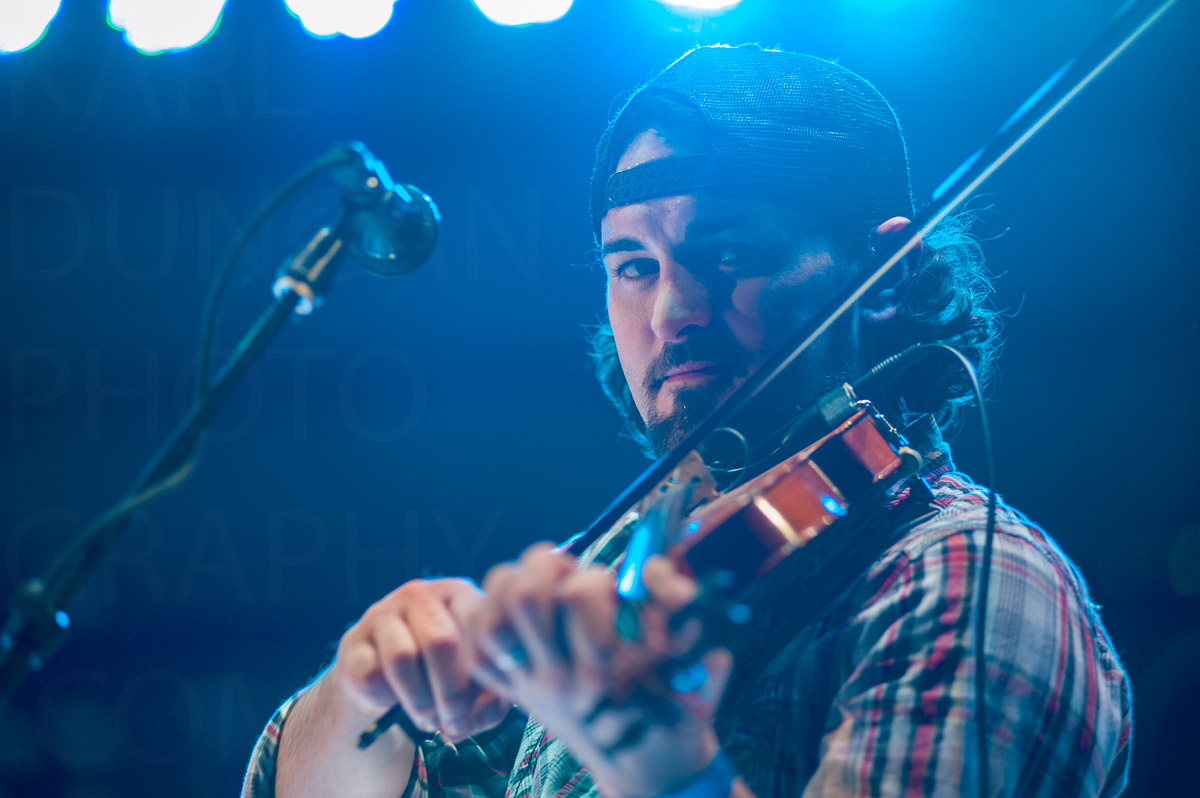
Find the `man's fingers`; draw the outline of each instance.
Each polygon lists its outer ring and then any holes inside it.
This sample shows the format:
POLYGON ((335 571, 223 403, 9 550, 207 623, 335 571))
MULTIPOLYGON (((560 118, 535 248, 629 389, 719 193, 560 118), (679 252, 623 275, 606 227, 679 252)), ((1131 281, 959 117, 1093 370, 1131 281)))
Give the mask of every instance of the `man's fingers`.
POLYGON ((718 705, 724 692, 733 669, 734 657, 728 648, 718 648, 709 652, 703 657, 702 662, 708 674, 708 680, 699 692, 708 706, 713 709, 718 705))
POLYGON ((527 662, 524 651, 515 634, 510 631, 474 637, 475 655, 472 666, 472 676, 481 684, 506 695, 511 694, 517 683, 522 680, 528 681, 529 675, 526 669, 527 662))
POLYGON ((501 722, 512 708, 512 704, 501 695, 489 689, 480 692, 476 699, 472 712, 473 726, 480 729, 490 728, 501 722))
POLYGON ((696 599, 697 590, 695 581, 679 571, 670 559, 661 555, 649 558, 643 569, 643 581, 653 602, 669 613, 677 611, 696 599))
POLYGON ((464 633, 461 619, 470 614, 473 606, 483 603, 484 595, 477 585, 463 578, 408 581, 369 608, 365 614, 342 636, 331 672, 344 695, 361 713, 377 717, 397 703, 419 728, 438 731, 459 739, 495 725, 511 705, 507 697, 498 699, 496 692, 486 692, 470 671, 475 654, 464 633))
POLYGON ((477 691, 472 707, 468 713, 465 726, 455 731, 445 729, 439 730, 442 737, 450 742, 455 743, 495 727, 505 718, 512 707, 511 703, 490 689, 482 689, 477 691))
POLYGON ((531 548, 524 553, 514 574, 492 597, 500 604, 528 657, 531 669, 538 678, 560 681, 564 675, 564 653, 558 644, 559 633, 555 598, 560 582, 576 570, 572 559, 558 553, 548 545, 539 545, 531 548))
POLYGON ((457 622, 441 599, 431 594, 414 596, 405 608, 404 618, 421 654, 438 719, 446 732, 456 735, 464 728, 474 697, 470 674, 470 654, 457 622))
POLYGON ((585 692, 601 689, 606 681, 609 666, 617 639, 615 620, 616 606, 616 593, 612 575, 600 568, 590 568, 573 574, 563 581, 558 596, 564 611, 566 639, 577 685, 585 692))
POLYGON ((517 573, 517 566, 505 562, 490 569, 484 581, 485 598, 466 609, 461 618, 466 635, 476 655, 474 659, 475 670, 483 670, 481 682, 493 687, 505 686, 516 670, 525 666, 527 659, 507 616, 496 596, 505 594, 517 573))
POLYGON ((662 636, 662 646, 673 656, 682 656, 699 642, 703 628, 700 620, 691 615, 697 608, 694 603, 699 593, 695 580, 680 571, 670 559, 662 556, 656 556, 649 559, 644 569, 644 579, 655 611, 647 613, 647 619, 656 622, 651 624, 662 636), (657 623, 661 619, 664 625, 657 623))
POLYGON ((383 675, 383 670, 373 640, 348 634, 339 646, 335 667, 339 683, 350 697, 353 703, 359 710, 372 714, 378 714, 395 704, 395 693, 383 675))
POLYGON ((489 596, 494 596, 499 592, 505 590, 506 586, 516 574, 518 568, 514 563, 507 562, 496 565, 489 569, 483 581, 483 592, 489 596))
POLYGON ((416 640, 402 621, 397 618, 393 623, 379 624, 373 629, 372 638, 379 661, 380 669, 396 700, 419 728, 433 731, 437 723, 433 693, 424 668, 416 640))
POLYGON ((643 708, 633 704, 616 705, 606 702, 586 719, 589 736, 593 742, 601 751, 608 751, 616 748, 619 742, 644 721, 646 714, 643 708))

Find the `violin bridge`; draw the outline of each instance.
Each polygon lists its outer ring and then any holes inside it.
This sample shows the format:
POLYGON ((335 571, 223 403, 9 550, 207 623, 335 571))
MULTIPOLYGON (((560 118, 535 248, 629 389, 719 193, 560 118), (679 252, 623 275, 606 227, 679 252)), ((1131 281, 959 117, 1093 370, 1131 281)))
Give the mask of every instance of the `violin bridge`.
POLYGON ((705 463, 697 451, 692 451, 687 454, 670 474, 661 481, 640 501, 633 508, 639 518, 647 518, 652 506, 662 501, 665 496, 674 490, 686 487, 691 489, 684 506, 679 507, 679 520, 688 516, 700 507, 716 498, 718 494, 716 483, 705 463))

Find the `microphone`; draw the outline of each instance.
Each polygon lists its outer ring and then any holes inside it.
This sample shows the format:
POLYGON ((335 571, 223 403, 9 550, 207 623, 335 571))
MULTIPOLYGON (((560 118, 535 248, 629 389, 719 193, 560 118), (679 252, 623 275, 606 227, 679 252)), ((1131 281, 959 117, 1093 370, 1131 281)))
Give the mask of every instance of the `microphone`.
POLYGON ((385 166, 360 142, 352 141, 335 145, 332 155, 341 162, 331 169, 342 199, 344 216, 340 224, 348 254, 366 270, 384 276, 404 274, 422 265, 431 255, 437 241, 440 214, 435 203, 429 196, 413 185, 394 183, 385 166))

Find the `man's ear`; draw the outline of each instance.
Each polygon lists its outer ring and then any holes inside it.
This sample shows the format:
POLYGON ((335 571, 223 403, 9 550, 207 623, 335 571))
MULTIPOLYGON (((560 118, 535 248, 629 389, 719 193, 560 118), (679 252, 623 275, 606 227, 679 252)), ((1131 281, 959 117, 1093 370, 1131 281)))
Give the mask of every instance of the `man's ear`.
MULTIPOLYGON (((864 323, 877 325, 889 322, 895 317, 916 264, 920 259, 923 245, 919 241, 901 263, 894 267, 886 278, 859 301, 860 317, 864 323)), ((903 217, 894 217, 879 225, 869 236, 870 250, 864 256, 870 258, 875 253, 899 244, 911 222, 903 217)))

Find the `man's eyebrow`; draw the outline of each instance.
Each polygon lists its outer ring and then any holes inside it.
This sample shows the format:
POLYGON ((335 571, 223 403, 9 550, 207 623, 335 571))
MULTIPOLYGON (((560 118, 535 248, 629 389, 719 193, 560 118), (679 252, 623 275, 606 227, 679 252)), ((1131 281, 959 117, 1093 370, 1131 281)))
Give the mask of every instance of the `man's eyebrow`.
POLYGON ((622 238, 604 244, 601 249, 601 256, 602 258, 614 253, 636 251, 644 249, 644 245, 632 238, 622 238))
POLYGON ((757 232, 753 224, 752 216, 739 214, 698 220, 689 225, 686 232, 686 237, 692 239, 712 237, 723 234, 732 235, 744 234, 748 232, 757 232))

